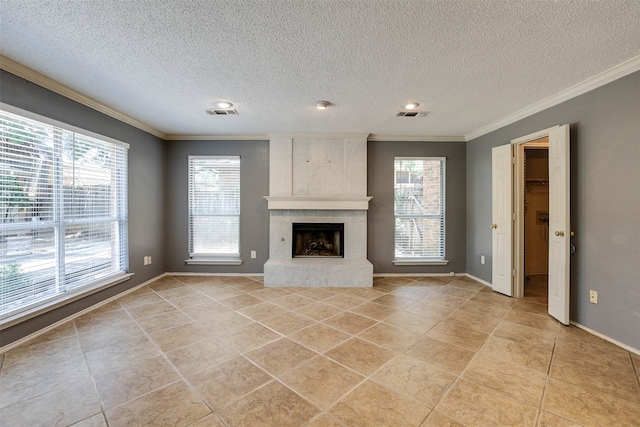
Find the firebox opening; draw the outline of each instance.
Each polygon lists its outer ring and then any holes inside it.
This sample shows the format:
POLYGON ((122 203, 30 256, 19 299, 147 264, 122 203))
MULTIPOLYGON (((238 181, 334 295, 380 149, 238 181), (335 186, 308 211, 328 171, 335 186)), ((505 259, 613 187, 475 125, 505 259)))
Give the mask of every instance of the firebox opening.
POLYGON ((293 223, 293 244, 292 253, 293 257, 344 257, 344 223, 293 223))

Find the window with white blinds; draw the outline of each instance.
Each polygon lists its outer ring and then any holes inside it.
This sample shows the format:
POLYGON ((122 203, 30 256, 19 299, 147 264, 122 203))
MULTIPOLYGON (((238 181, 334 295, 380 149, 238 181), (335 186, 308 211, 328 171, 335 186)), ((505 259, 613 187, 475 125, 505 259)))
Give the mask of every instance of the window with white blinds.
POLYGON ((240 156, 189 156, 189 244, 190 258, 197 260, 233 258, 239 259, 240 255, 239 241, 240 227, 240 156))
POLYGON ((0 110, 0 319, 9 317, 67 296, 72 291, 79 291, 102 285, 109 279, 124 275, 128 267, 127 218, 127 145, 104 140, 61 127, 49 120, 41 121, 0 110))
POLYGON ((394 204, 395 226, 395 260, 443 260, 445 255, 445 158, 395 158, 394 165, 394 204))

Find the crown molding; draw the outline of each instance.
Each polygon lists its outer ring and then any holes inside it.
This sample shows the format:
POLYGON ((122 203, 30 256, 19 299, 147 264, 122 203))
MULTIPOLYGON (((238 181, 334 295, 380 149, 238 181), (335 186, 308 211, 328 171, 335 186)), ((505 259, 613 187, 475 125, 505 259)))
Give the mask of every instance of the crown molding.
POLYGON ((234 134, 222 135, 218 134, 214 135, 200 135, 178 134, 165 135, 164 139, 174 141, 178 140, 183 141, 205 141, 209 140, 224 141, 244 141, 265 140, 269 140, 269 135, 263 134, 234 134))
POLYGON ((272 133, 268 134, 269 139, 274 138, 293 138, 316 139, 320 138, 337 139, 367 139, 370 135, 367 133, 331 133, 297 132, 293 132, 289 133, 272 133))
POLYGON ((482 127, 465 135, 465 140, 469 141, 525 118, 598 88, 633 73, 640 70, 640 54, 599 74, 529 106, 517 112, 511 114, 497 121, 482 127))
POLYGON ((160 138, 166 139, 166 135, 160 131, 134 118, 105 105, 100 102, 62 84, 3 55, 0 55, 0 69, 4 70, 8 72, 33 83, 77 102, 95 110, 160 138))
POLYGON ((274 133, 270 134, 255 134, 205 135, 173 134, 165 135, 165 140, 179 140, 183 141, 190 140, 196 141, 209 140, 232 140, 236 141, 249 140, 268 140, 272 138, 327 138, 348 139, 365 138, 369 141, 398 142, 466 142, 464 136, 402 136, 394 135, 386 136, 384 135, 344 133, 274 133))
POLYGON ((373 134, 368 137, 368 141, 395 142, 466 142, 465 136, 420 136, 384 135, 373 134))

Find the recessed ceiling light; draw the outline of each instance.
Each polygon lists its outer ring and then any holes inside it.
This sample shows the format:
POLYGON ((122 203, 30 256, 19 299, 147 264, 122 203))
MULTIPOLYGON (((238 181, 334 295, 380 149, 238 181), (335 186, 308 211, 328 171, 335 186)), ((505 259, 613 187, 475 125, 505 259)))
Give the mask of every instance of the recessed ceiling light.
POLYGON ((405 109, 407 109, 411 110, 416 108, 420 105, 418 104, 420 103, 412 102, 405 105, 404 106, 405 109))
POLYGON ((225 109, 230 108, 234 105, 230 102, 226 101, 219 101, 215 104, 219 107, 225 109))
POLYGON ((319 109, 323 110, 327 108, 332 104, 328 101, 315 101, 313 105, 318 109, 319 109))

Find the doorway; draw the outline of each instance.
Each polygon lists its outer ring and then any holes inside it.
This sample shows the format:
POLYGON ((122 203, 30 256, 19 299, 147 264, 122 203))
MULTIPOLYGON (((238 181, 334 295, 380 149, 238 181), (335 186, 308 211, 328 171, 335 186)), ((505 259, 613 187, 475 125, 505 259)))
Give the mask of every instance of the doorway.
POLYGON ((569 239, 570 235, 569 210, 569 125, 563 125, 550 128, 516 139, 503 146, 494 147, 492 151, 492 284, 494 290, 510 296, 521 297, 525 296, 525 280, 527 276, 525 268, 526 239, 525 226, 525 190, 526 186, 525 167, 525 150, 546 148, 548 162, 547 166, 548 174, 548 210, 546 216, 543 208, 533 213, 542 228, 547 227, 548 266, 547 305, 549 314, 564 324, 569 324, 569 239))
POLYGON ((523 288, 515 293, 532 302, 548 305, 548 272, 549 248, 549 180, 548 136, 521 145, 522 153, 522 180, 523 184, 522 201, 522 219, 520 232, 522 236, 522 266, 521 277, 523 288))

